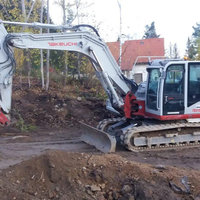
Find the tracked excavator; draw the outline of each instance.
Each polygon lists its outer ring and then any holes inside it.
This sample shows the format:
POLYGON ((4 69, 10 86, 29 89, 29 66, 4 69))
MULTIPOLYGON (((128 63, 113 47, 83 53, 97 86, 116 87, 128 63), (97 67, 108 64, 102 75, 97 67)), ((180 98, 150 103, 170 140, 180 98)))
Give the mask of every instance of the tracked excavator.
POLYGON ((12 48, 30 49, 31 48, 55 50, 64 50, 82 53, 89 58, 98 78, 108 97, 106 108, 117 117, 104 120, 100 122, 97 128, 85 124, 81 122, 82 140, 94 146, 101 151, 106 152, 115 152, 117 143, 131 151, 147 150, 165 148, 170 148, 188 146, 195 146, 200 144, 200 61, 194 61, 159 59, 152 61, 147 68, 148 78, 146 82, 142 83, 138 86, 134 81, 129 79, 124 76, 104 41, 100 37, 96 29, 89 25, 80 25, 71 27, 67 26, 59 26, 47 24, 33 23, 25 23, 4 21, 0 21, 0 105, 1 109, 0 116, 0 122, 4 125, 9 122, 8 115, 11 108, 12 84, 12 79, 15 69, 15 61, 12 48), (56 29, 61 32, 53 33, 34 34, 28 33, 7 33, 4 24, 30 27, 56 29))

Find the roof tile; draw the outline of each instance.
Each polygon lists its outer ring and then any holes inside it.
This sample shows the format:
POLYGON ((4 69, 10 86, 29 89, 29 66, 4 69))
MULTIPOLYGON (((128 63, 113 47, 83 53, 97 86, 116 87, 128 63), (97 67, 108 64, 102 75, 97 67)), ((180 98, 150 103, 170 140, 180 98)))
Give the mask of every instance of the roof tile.
MULTIPOLYGON (((138 56, 164 56, 165 52, 164 51, 164 38, 149 38, 151 39, 135 40, 129 40, 124 42, 122 46, 122 58, 121 69, 124 70, 131 70, 135 61, 136 60, 138 56)), ((119 61, 119 41, 115 42, 108 42, 107 44, 114 57, 117 62, 119 61)), ((148 59, 146 58, 140 58, 138 61, 138 63, 143 63, 148 61, 148 59)))

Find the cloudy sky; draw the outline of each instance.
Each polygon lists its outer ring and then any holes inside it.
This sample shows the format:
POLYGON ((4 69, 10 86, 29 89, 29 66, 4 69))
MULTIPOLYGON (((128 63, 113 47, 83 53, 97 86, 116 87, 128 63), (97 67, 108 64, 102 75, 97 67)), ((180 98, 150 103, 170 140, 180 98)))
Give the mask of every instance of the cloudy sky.
MULTIPOLYGON (((188 1, 184 0, 119 0, 121 5, 122 21, 122 33, 130 36, 134 39, 141 39, 144 34, 145 25, 150 25, 153 20, 155 23, 156 31, 161 37, 165 39, 165 47, 166 51, 169 49, 170 43, 176 43, 178 47, 180 55, 183 56, 185 52, 186 46, 187 38, 192 36, 193 31, 192 26, 195 26, 197 22, 200 23, 200 0, 192 0, 188 1)), ((102 38, 106 41, 115 41, 119 34, 120 26, 120 15, 119 8, 117 0, 81 0, 89 2, 87 3, 92 5, 87 9, 85 9, 85 12, 95 15, 95 19, 96 23, 100 23, 100 34, 102 38)), ((50 11, 51 16, 54 22, 58 24, 62 22, 62 12, 56 6, 53 2, 55 0, 50 0, 51 4, 50 11)), ((91 23, 94 23, 94 17, 91 17, 91 23)), ((90 19, 87 19, 86 23, 90 23, 90 19)))

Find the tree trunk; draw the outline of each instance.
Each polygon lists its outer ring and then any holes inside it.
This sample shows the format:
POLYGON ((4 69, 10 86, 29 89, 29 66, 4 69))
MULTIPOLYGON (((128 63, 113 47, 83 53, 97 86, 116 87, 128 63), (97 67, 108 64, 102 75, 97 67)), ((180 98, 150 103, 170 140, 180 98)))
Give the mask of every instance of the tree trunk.
POLYGON ((41 75, 42 89, 46 88, 45 87, 44 78, 44 66, 43 55, 43 51, 41 48, 40 53, 40 59, 41 57, 40 62, 40 67, 41 75))
MULTIPOLYGON (((67 61, 68 57, 68 53, 66 50, 64 53, 64 62, 65 60, 64 65, 64 86, 66 86, 68 71, 68 59, 67 61)), ((66 19, 66 9, 65 0, 64 0, 61 2, 61 6, 63 11, 63 25, 66 25, 67 24, 66 19)))
POLYGON ((80 53, 77 53, 77 70, 79 82, 81 78, 80 73, 81 60, 81 56, 80 53))
POLYGON ((66 50, 64 55, 65 59, 64 66, 65 64, 64 68, 65 66, 64 71, 64 85, 65 87, 67 82, 68 68, 68 63, 67 56, 68 58, 68 53, 66 50))
MULTIPOLYGON (((33 1, 32 5, 28 14, 28 16, 26 16, 26 11, 25 0, 21 0, 22 8, 22 13, 24 18, 24 22, 28 22, 29 19, 33 9, 36 1, 33 1)), ((24 51, 25 57, 28 57, 27 65, 26 70, 27 68, 28 80, 28 85, 30 89, 31 83, 30 77, 31 71, 31 64, 30 59, 31 55, 30 57, 30 52, 27 50, 24 51)), ((25 28, 26 27, 23 27, 23 32, 25 28)), ((22 74, 21 75, 22 77, 22 74)))
MULTIPOLYGON (((46 58, 47 62, 46 68, 47 66, 46 75, 46 90, 50 89, 49 88, 49 64, 50 66, 49 62, 50 54, 50 50, 47 50, 47 60, 46 58)), ((49 0, 47 0, 47 23, 49 24, 50 23, 49 12, 49 0)), ((47 29, 48 34, 49 33, 49 29, 47 29)))
MULTIPOLYGON (((25 23, 26 21, 26 14, 25 1, 23 0, 21 0, 22 9, 22 13, 24 20, 25 23)), ((23 69, 21 69, 20 76, 20 86, 22 89, 22 73, 23 69)), ((25 55, 26 57, 26 50, 23 51, 25 55)), ((23 27, 22 31, 26 28, 24 27, 23 27)))
POLYGON ((20 89, 22 89, 22 68, 20 71, 20 76, 19 80, 20 84, 20 89))
POLYGON ((26 22, 26 12, 25 1, 23 0, 21 0, 22 10, 22 14, 24 18, 24 22, 26 22))
MULTIPOLYGON (((27 65, 28 71, 28 85, 30 89, 31 86, 31 77, 30 79, 31 71, 31 63, 29 59, 27 63, 28 67, 27 65)), ((27 52, 28 58, 30 58, 30 52, 29 51, 27 52)))
MULTIPOLYGON (((77 68, 78 78, 80 82, 80 77, 81 79, 80 74, 80 70, 81 58, 80 53, 77 53, 77 68)), ((80 4, 80 0, 76 0, 75 2, 76 6, 77 16, 78 26, 80 24, 79 11, 80 4)))
POLYGON ((66 25, 67 21, 66 23, 66 11, 65 0, 63 0, 62 3, 63 17, 63 25, 66 25))
POLYGON ((33 10, 34 6, 36 2, 36 1, 37 0, 33 1, 32 5, 28 14, 27 19, 26 17, 26 21, 27 23, 33 10))
POLYGON ((49 88, 49 63, 50 65, 49 60, 50 56, 50 52, 51 51, 47 50, 47 54, 46 61, 47 59, 46 63, 47 61, 46 70, 47 70, 46 73, 46 90, 50 89, 49 88))
MULTIPOLYGON (((43 62, 44 64, 43 57, 43 51, 41 48, 40 53, 40 59, 41 57, 40 62, 40 67, 41 75, 42 89, 46 88, 45 87, 44 78, 44 66, 43 62)), ((40 19, 40 23, 43 23, 43 14, 44 0, 42 0, 41 9, 40 19)), ((40 34, 42 34, 42 28, 40 28, 40 34)))

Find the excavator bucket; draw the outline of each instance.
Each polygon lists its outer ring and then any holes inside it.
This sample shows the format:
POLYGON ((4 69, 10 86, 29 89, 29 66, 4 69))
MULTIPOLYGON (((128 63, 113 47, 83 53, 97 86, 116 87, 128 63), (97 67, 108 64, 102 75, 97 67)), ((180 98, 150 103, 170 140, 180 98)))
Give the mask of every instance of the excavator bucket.
POLYGON ((88 125, 82 122, 80 122, 81 128, 81 140, 88 144, 97 147, 95 148, 105 153, 114 152, 115 152, 116 148, 116 141, 115 137, 110 135, 103 131, 99 130, 98 129, 88 125))

